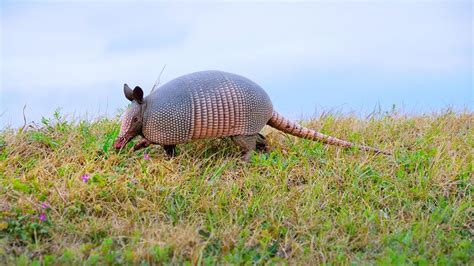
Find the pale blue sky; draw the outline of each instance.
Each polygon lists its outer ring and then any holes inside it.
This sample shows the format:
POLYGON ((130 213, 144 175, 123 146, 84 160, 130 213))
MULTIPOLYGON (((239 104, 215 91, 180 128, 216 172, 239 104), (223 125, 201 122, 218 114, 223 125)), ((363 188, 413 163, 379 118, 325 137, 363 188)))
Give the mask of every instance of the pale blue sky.
POLYGON ((164 64, 168 65, 162 77, 162 83, 192 71, 216 69, 237 73, 248 77, 258 83, 268 92, 277 110, 292 118, 309 117, 318 112, 332 110, 347 112, 352 110, 361 115, 369 113, 379 104, 383 110, 389 110, 394 104, 409 113, 434 112, 450 107, 460 110, 473 107, 473 14, 471 1, 321 1, 310 3, 296 3, 267 1, 258 3, 181 3, 138 1, 1 1, 1 66, 0 127, 23 125, 22 106, 27 103, 26 115, 29 121, 39 121, 42 116, 50 116, 58 106, 70 117, 95 117, 101 113, 116 114, 116 109, 128 105, 122 93, 123 83, 142 86, 146 92, 150 90, 164 64))

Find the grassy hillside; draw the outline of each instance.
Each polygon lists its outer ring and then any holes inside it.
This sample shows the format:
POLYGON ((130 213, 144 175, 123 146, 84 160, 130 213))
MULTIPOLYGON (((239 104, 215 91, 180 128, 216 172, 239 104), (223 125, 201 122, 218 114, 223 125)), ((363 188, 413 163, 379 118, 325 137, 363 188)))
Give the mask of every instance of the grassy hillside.
POLYGON ((348 116, 326 115, 303 124, 329 134, 355 142, 394 151, 393 157, 340 149, 266 130, 272 151, 269 155, 255 154, 249 164, 239 163, 237 148, 227 139, 199 141, 179 146, 179 156, 167 160, 162 148, 155 146, 133 153, 113 151, 112 145, 119 128, 117 120, 66 122, 58 115, 22 132, 5 129, 0 134, 0 262, 11 264, 36 263, 50 265, 54 262, 61 264, 145 264, 182 262, 199 263, 263 263, 274 262, 350 264, 472 264, 474 257, 473 238, 474 230, 473 185, 474 113, 457 114, 449 112, 412 118, 396 114, 377 115, 363 120, 348 116))

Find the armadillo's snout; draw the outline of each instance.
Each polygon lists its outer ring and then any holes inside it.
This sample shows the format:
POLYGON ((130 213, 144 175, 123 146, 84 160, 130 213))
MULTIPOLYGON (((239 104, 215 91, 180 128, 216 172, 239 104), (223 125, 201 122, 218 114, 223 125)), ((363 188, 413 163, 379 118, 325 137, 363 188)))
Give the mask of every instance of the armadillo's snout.
POLYGON ((127 142, 126 138, 124 137, 118 137, 114 144, 114 148, 118 150, 122 148, 127 142))

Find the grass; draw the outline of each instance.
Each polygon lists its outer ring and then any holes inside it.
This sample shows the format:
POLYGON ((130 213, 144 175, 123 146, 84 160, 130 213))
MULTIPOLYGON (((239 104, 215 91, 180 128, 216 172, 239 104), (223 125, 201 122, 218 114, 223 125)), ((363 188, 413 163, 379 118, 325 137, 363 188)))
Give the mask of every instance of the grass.
POLYGON ((474 231, 473 184, 474 114, 447 111, 437 114, 409 117, 395 112, 358 119, 352 116, 328 115, 302 123, 307 126, 344 139, 393 151, 393 157, 336 148, 266 130, 272 151, 268 154, 255 154, 249 164, 239 163, 237 148, 227 139, 198 141, 179 146, 179 156, 168 160, 160 147, 153 146, 139 152, 131 153, 113 151, 112 144, 119 131, 118 120, 79 121, 67 122, 57 112, 53 118, 43 119, 41 125, 23 130, 3 129, 0 134, 0 256, 0 264, 34 265, 155 264, 163 263, 208 264, 264 264, 268 263, 311 264, 379 264, 456 265, 473 263, 473 237, 474 231), (80 178, 86 173, 91 177, 87 183, 80 178), (151 160, 144 160, 144 153, 149 153, 151 160))

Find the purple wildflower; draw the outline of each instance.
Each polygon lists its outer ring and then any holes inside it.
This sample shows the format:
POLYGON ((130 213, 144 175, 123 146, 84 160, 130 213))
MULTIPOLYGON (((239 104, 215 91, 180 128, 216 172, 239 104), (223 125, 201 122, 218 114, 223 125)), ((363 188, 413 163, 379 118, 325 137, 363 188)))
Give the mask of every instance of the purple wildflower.
POLYGON ((47 221, 46 220, 46 214, 45 213, 41 213, 40 217, 38 218, 43 222, 47 221))
POLYGON ((150 157, 148 153, 144 153, 143 159, 146 160, 150 160, 150 157))
POLYGON ((85 183, 87 183, 89 181, 90 177, 90 175, 88 174, 83 174, 85 175, 81 176, 82 181, 85 183))
POLYGON ((41 208, 44 209, 49 209, 49 205, 47 205, 44 201, 41 205, 41 208))

